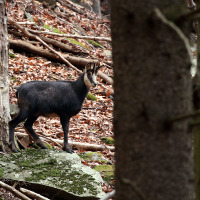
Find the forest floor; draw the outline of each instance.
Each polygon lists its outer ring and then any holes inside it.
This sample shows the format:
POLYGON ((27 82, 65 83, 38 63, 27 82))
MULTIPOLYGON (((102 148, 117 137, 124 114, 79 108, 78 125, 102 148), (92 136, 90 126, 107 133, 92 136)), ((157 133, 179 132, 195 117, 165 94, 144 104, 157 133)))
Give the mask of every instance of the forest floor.
MULTIPOLYGON (((36 1, 14 0, 7 2, 7 8, 8 18, 16 22, 30 22, 30 19, 36 23, 29 25, 21 25, 29 29, 53 31, 52 29, 61 31, 62 33, 101 37, 106 37, 110 38, 110 20, 105 17, 100 18, 94 13, 83 8, 77 7, 85 13, 80 14, 70 8, 72 5, 68 0, 64 1, 67 5, 64 6, 58 3, 57 4, 59 8, 64 10, 64 15, 60 16, 52 10, 44 7, 44 5, 36 1), (45 24, 48 28, 44 28, 45 24)), ((82 111, 70 119, 69 136, 69 140, 73 142, 78 142, 90 144, 105 145, 101 140, 102 137, 106 137, 113 138, 113 98, 112 100, 113 89, 112 85, 106 83, 98 76, 99 84, 94 88, 90 92, 97 97, 97 101, 85 99, 82 111)), ((19 52, 15 49, 10 49, 14 56, 9 58, 10 101, 11 104, 16 104, 17 100, 15 94, 17 87, 26 82, 36 80, 46 81, 59 80, 76 80, 78 76, 78 72, 64 64, 53 62, 45 58, 25 52, 19 52)), ((80 57, 97 60, 108 63, 112 63, 111 54, 111 43, 106 41, 101 41, 98 43, 90 43, 86 40, 82 39, 75 39, 71 40, 66 38, 43 34, 43 36, 62 42, 76 50, 81 52, 80 57)), ((58 139, 63 140, 64 134, 58 118, 50 118, 40 117, 34 124, 34 129, 45 142, 47 142, 55 148, 61 149, 62 145, 51 140, 58 139)), ((114 152, 105 147, 100 153, 114 165, 114 152)), ((0 199, 3 198, 7 200, 12 199, 20 199, 0 188, 0 199)), ((16 34, 9 34, 9 39, 26 41, 29 39, 22 35, 16 36, 16 34)), ((100 70, 111 78, 113 75, 112 67, 104 67, 100 70)), ((114 180, 111 184, 106 184, 102 187, 105 192, 109 192, 113 190, 114 186, 114 180)), ((100 163, 97 161, 88 161, 82 160, 83 163, 93 168, 100 163)), ((14 131, 21 133, 26 133, 22 123, 14 131)), ((43 47, 38 41, 31 40, 31 43, 37 47, 43 47)), ((73 149, 77 153, 85 152, 87 150, 81 149, 73 149)), ((14 29, 11 25, 7 25, 9 29, 14 29)), ((78 58, 80 55, 74 55, 78 58)), ((79 65, 75 66, 80 69, 79 65)))

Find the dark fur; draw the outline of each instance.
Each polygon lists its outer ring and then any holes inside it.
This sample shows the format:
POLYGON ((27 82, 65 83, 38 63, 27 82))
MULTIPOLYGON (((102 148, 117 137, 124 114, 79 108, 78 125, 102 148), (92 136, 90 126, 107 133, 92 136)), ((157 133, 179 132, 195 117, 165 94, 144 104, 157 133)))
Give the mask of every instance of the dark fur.
POLYGON ((35 81, 29 82, 20 86, 17 91, 18 101, 18 105, 21 110, 27 110, 26 117, 32 116, 33 114, 37 116, 44 115, 51 113, 55 113, 60 116, 64 113, 70 117, 77 114, 81 110, 82 104, 88 92, 88 89, 84 83, 83 85, 83 74, 78 80, 74 82, 70 81, 35 81))
MULTIPOLYGON (((32 136, 36 143, 43 148, 47 148, 45 146, 33 129, 32 126, 36 119, 40 116, 45 116, 53 113, 59 116, 63 128, 64 134, 64 143, 63 150, 69 152, 73 152, 71 148, 68 143, 68 132, 69 122, 70 118, 80 112, 84 100, 89 90, 84 82, 84 72, 76 81, 36 81, 28 82, 20 86, 17 91, 18 104, 20 111, 18 115, 14 119, 9 122, 9 141, 11 149, 15 152, 18 152, 14 142, 14 130, 17 125, 22 121, 26 120, 24 125, 27 130, 32 136)), ((88 73, 88 76, 92 75, 92 73, 97 73, 97 69, 88 69, 85 73, 88 73)))

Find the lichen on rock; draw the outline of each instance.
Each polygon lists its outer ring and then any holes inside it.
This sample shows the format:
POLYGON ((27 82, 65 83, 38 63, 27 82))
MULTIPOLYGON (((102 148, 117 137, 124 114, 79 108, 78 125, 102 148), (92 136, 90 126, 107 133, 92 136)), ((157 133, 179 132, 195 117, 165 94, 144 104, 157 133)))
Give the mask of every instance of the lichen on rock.
POLYGON ((103 180, 98 172, 82 164, 79 156, 75 153, 71 154, 58 150, 45 150, 30 149, 13 154, 8 154, 0 157, 0 179, 8 179, 33 183, 41 184, 47 186, 56 188, 79 197, 91 197, 100 198, 104 196, 102 189, 103 180))

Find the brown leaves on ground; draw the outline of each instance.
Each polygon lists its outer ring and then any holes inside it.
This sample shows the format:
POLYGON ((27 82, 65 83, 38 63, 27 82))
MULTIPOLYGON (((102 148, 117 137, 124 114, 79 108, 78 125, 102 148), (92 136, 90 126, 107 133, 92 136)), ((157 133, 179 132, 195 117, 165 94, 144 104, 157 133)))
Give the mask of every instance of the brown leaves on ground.
MULTIPOLYGON (((25 12, 28 6, 31 10, 31 15, 37 24, 38 25, 23 25, 30 29, 37 29, 39 25, 41 30, 48 30, 41 25, 46 25, 59 29, 62 33, 69 34, 75 34, 99 37, 110 37, 110 21, 105 18, 99 18, 92 12, 85 10, 85 15, 81 15, 58 3, 58 6, 63 9, 66 16, 65 18, 58 17, 54 12, 42 6, 42 4, 36 1, 32 2, 23 0, 13 0, 12 3, 7 1, 7 5, 8 17, 16 22, 26 22, 30 20, 26 18, 27 14, 25 12)), ((99 77, 98 82, 102 83, 90 91, 94 95, 99 99, 97 101, 85 100, 82 111, 77 115, 71 118, 69 132, 69 140, 94 144, 103 144, 100 139, 102 137, 113 137, 113 127, 112 123, 113 117, 113 101, 111 97, 113 93, 113 87, 102 82, 102 81, 99 77)), ((14 53, 16 57, 9 60, 10 97, 10 103, 16 103, 15 91, 17 87, 26 82, 36 80, 50 81, 58 79, 61 80, 76 80, 78 76, 78 73, 65 65, 54 63, 43 58, 24 54, 14 53)), ((81 49, 81 51, 85 52, 88 58, 97 59, 101 61, 111 61, 111 55, 107 54, 106 51, 111 51, 111 45, 109 42, 101 41, 99 46, 86 40, 80 39, 76 39, 77 42, 71 43, 70 39, 66 38, 47 35, 44 34, 43 36, 55 39, 71 46, 76 49, 81 49)), ((58 118, 47 118, 41 117, 35 122, 34 127, 35 131, 43 138, 47 137, 52 138, 63 139, 63 131, 58 118)), ((102 152, 105 157, 113 163, 114 157, 113 153, 108 150, 102 152)), ((100 69, 106 74, 113 77, 113 72, 111 68, 105 68, 100 69)), ((98 163, 82 161, 83 163, 92 167, 99 164, 98 163)), ((16 132, 25 132, 22 124, 16 128, 16 132)), ((109 185, 103 187, 106 192, 114 189, 109 185)), ((51 145, 55 148, 62 148, 59 144, 52 142, 51 145)), ((77 148, 76 153, 82 152, 83 150, 77 148)), ((32 42, 37 46, 43 46, 36 42, 32 42)), ((9 35, 9 38, 14 38, 17 36, 9 35)), ((23 40, 27 38, 19 38, 23 40)))

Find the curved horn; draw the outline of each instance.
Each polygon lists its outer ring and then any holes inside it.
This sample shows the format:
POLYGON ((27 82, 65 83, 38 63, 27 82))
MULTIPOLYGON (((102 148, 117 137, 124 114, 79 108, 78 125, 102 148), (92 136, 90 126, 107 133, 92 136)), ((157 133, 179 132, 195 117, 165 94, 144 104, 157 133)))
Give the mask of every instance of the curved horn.
POLYGON ((93 70, 95 70, 96 66, 94 60, 93 63, 93 70))
POLYGON ((105 65, 100 65, 100 63, 99 61, 97 68, 96 66, 96 71, 97 71, 105 65))

